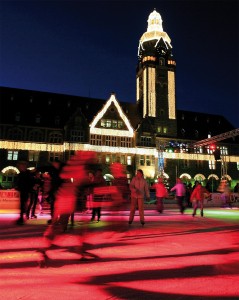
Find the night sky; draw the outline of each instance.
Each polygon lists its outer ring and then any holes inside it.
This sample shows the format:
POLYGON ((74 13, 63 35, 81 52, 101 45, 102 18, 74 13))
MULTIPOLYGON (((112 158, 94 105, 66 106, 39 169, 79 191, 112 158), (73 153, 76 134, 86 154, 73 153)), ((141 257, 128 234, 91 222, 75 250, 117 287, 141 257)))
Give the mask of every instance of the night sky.
POLYGON ((239 95, 238 90, 239 78, 239 12, 238 1, 104 1, 35 1, 0 1, 0 36, 0 86, 98 98, 107 100, 112 92, 116 92, 116 98, 120 101, 135 103, 137 52, 139 40, 142 35, 147 29, 147 20, 149 15, 155 8, 162 18, 164 31, 169 35, 177 65, 176 74, 176 93, 177 109, 223 115, 237 128, 239 128, 239 95))

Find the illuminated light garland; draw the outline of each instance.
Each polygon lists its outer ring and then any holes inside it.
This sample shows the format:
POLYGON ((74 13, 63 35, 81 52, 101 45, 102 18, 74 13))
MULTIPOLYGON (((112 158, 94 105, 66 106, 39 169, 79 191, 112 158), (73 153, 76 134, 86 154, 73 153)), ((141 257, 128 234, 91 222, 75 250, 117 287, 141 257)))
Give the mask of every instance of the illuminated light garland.
POLYGON ((206 179, 204 175, 199 173, 200 174, 196 174, 194 177, 195 180, 198 180, 196 179, 200 177, 203 181, 204 180, 206 179))
POLYGON ((143 43, 149 41, 153 40, 157 40, 155 47, 160 40, 162 38, 165 43, 165 44, 168 49, 168 45, 172 48, 171 44, 171 40, 166 32, 163 31, 162 20, 161 16, 155 9, 149 16, 148 21, 147 32, 144 33, 141 37, 139 43, 138 52, 138 56, 141 47, 144 51, 143 43))
POLYGON ((63 152, 64 148, 63 144, 60 145, 43 143, 31 142, 26 142, 8 141, 0 141, 0 149, 17 150, 27 150, 40 151, 59 152, 63 152))
MULTIPOLYGON (((120 116, 126 125, 128 129, 127 133, 125 130, 124 134, 125 135, 129 137, 133 137, 134 133, 134 131, 128 119, 124 113, 121 107, 115 97, 116 96, 112 94, 111 96, 102 109, 93 120, 90 125, 90 134, 93 134, 97 132, 95 127, 98 122, 103 118, 103 116, 107 111, 112 102, 113 102, 117 109, 120 116)), ((107 134, 105 132, 103 129, 99 129, 104 131, 101 132, 105 135, 109 135, 108 131, 110 131, 107 128, 107 134)), ((110 134, 112 135, 115 135, 116 130, 113 130, 113 128, 110 134)), ((120 136, 124 135, 122 133, 122 135, 118 135, 120 136)))
POLYGON ((156 57, 152 56, 145 56, 144 58, 143 56, 142 62, 149 61, 156 61, 156 57))
POLYGON ((136 80, 136 99, 138 103, 140 95, 139 92, 140 88, 139 81, 139 77, 137 77, 136 80))
POLYGON ((18 175, 20 172, 16 167, 12 166, 7 166, 9 167, 4 167, 6 168, 2 169, 1 173, 5 174, 7 171, 12 170, 16 172, 18 175))
MULTIPOLYGON (((0 141, 0 149, 17 150, 29 150, 38 151, 59 152, 63 153, 64 151, 68 151, 72 150, 73 151, 82 150, 86 151, 89 150, 98 152, 119 153, 139 155, 149 155, 153 156, 158 157, 158 150, 155 148, 137 148, 117 147, 85 144, 73 143, 66 142, 62 145, 58 145, 37 143, 29 143, 6 141, 0 141)), ((174 153, 164 152, 164 158, 171 159, 194 160, 209 161, 213 159, 213 155, 209 154, 189 153, 174 153)), ((224 162, 235 162, 239 163, 239 156, 224 156, 224 162)))
POLYGON ((147 114, 147 92, 146 94, 147 88, 147 69, 144 69, 143 72, 143 116, 144 118, 147 114))
POLYGON ((232 179, 230 175, 227 174, 223 175, 223 179, 224 178, 226 177, 228 181, 231 181, 232 179))
POLYGON ((154 32, 146 32, 141 36, 140 41, 140 45, 143 50, 144 50, 143 45, 143 43, 149 41, 154 40, 158 40, 158 41, 162 38, 165 43, 166 47, 168 48, 167 44, 169 44, 170 47, 172 47, 171 44, 171 40, 166 32, 152 31, 154 32))
POLYGON ((216 174, 213 174, 209 175, 207 179, 213 178, 217 180, 219 180, 219 178, 216 174))
POLYGON ((155 82, 155 68, 148 68, 149 77, 148 80, 148 87, 149 85, 148 92, 148 104, 149 108, 148 111, 148 115, 152 117, 156 117, 156 99, 155 82))
POLYGON ((127 137, 134 137, 130 135, 129 136, 129 131, 123 130, 112 129, 104 128, 93 128, 90 130, 90 134, 104 135, 104 136, 108 135, 110 136, 127 137))
POLYGON ((184 173, 180 175, 180 178, 186 177, 187 179, 191 179, 191 177, 188 173, 184 173))
POLYGON ((175 76, 174 72, 170 71, 168 71, 168 91, 169 111, 169 119, 176 119, 176 113, 175 96, 175 76))

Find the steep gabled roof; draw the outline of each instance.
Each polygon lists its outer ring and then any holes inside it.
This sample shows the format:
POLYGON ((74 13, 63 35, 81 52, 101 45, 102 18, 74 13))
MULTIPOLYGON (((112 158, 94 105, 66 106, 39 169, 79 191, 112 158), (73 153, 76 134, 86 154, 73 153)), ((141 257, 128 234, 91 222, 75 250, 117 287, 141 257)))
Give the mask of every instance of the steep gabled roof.
MULTIPOLYGON (((115 95, 113 93, 111 96, 100 111, 99 111, 97 115, 93 120, 90 125, 90 133, 97 133, 97 130, 96 125, 104 116, 107 112, 108 109, 110 108, 111 104, 114 104, 121 119, 125 125, 127 129, 125 130, 121 130, 121 134, 125 136, 132 137, 133 137, 134 132, 134 128, 132 126, 128 118, 119 104, 119 103, 116 99, 115 95)), ((101 128, 101 134, 105 134, 106 136, 110 132, 108 128, 101 128)), ((112 129, 112 135, 115 130, 116 129, 112 129)))

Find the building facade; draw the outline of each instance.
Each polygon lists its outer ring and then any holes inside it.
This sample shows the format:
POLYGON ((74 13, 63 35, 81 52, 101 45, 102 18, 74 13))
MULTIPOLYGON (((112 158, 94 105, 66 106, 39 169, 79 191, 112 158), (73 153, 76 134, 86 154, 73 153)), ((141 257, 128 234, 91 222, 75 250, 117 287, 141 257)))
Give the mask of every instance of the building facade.
POLYGON ((0 89, 1 102, 0 113, 0 183, 5 188, 10 188, 14 186, 14 178, 18 172, 17 165, 18 160, 24 160, 29 162, 29 167, 40 168, 51 164, 55 160, 67 161, 77 150, 92 150, 97 152, 98 160, 102 167, 105 177, 111 178, 109 165, 114 162, 120 162, 126 166, 127 175, 130 180, 138 168, 143 169, 146 179, 151 183, 159 176, 163 176, 168 181, 169 185, 173 185, 177 177, 181 177, 186 182, 198 180, 208 182, 211 186, 216 187, 222 177, 227 179, 233 187, 239 179, 239 139, 234 127, 223 116, 187 111, 177 110, 176 99, 176 62, 173 56, 171 42, 167 33, 163 31, 162 19, 159 13, 155 10, 149 15, 147 30, 140 39, 138 47, 138 61, 136 73, 136 103, 118 101, 116 94, 111 94, 106 100, 2 87, 0 89), (213 142, 213 136, 222 136, 217 142, 213 142), (202 145, 195 143, 212 137, 202 145), (219 156, 215 157, 214 152, 216 148, 219 156), (233 132, 228 135, 222 135, 227 132, 233 132))

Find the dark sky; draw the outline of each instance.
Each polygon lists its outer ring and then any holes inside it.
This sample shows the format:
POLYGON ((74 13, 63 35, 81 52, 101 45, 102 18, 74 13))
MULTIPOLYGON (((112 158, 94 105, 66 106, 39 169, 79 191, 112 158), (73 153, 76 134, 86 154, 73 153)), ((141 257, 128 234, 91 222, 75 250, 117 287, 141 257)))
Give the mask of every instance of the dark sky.
POLYGON ((176 91, 177 109, 211 113, 225 116, 235 127, 239 128, 239 26, 239 14, 238 1, 227 0, 223 1, 87 1, 33 1, 0 1, 0 43, 0 86, 11 87, 99 98, 107 100, 112 92, 116 92, 116 98, 120 101, 135 103, 137 51, 140 37, 147 29, 147 20, 149 15, 155 8, 160 13, 163 20, 163 30, 169 34, 173 48, 173 53, 177 63, 176 76, 176 91))

